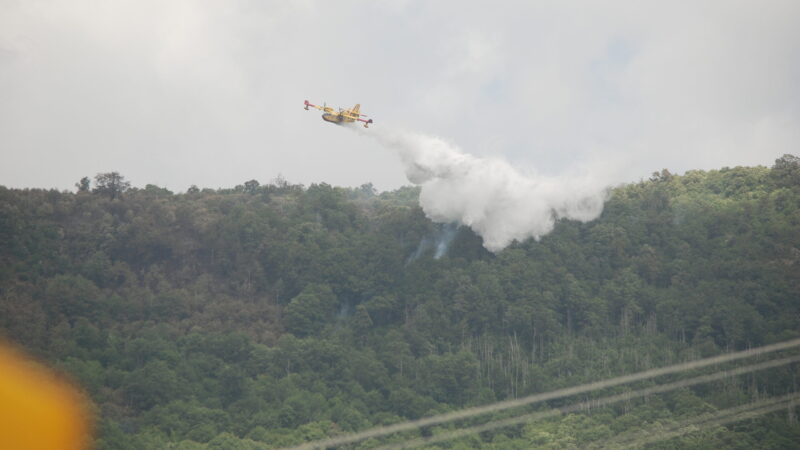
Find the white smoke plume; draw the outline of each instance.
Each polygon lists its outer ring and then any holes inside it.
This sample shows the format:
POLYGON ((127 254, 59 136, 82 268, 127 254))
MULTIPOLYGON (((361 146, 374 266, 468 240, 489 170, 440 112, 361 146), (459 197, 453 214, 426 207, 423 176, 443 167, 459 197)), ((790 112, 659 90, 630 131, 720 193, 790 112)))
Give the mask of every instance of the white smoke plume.
POLYGON ((405 167, 406 176, 412 183, 421 186, 420 205, 428 218, 439 223, 458 223, 468 226, 483 238, 483 246, 493 252, 500 251, 515 240, 521 241, 530 237, 538 239, 552 230, 557 219, 564 218, 590 222, 601 214, 607 194, 607 189, 588 173, 556 177, 522 173, 503 160, 468 155, 456 146, 439 138, 416 133, 376 126, 361 133, 398 152, 405 167))

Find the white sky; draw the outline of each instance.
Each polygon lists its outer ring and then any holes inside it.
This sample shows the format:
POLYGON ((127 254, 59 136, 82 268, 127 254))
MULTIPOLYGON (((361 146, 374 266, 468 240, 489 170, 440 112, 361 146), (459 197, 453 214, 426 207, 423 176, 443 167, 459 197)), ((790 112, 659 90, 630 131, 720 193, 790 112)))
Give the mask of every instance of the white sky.
POLYGON ((355 186, 372 181, 381 191, 408 184, 398 157, 369 139, 322 121, 319 112, 302 110, 303 100, 343 107, 358 103, 376 122, 444 137, 473 155, 505 158, 520 170, 555 175, 580 167, 612 171, 617 181, 637 180, 665 167, 674 172, 740 165, 771 165, 782 153, 800 154, 800 1, 498 1, 308 1, 0 0, 0 186, 71 189, 81 177, 117 170, 138 187, 150 183, 184 192, 192 183, 202 187, 231 187, 253 178, 265 183, 280 174, 292 182, 355 186))

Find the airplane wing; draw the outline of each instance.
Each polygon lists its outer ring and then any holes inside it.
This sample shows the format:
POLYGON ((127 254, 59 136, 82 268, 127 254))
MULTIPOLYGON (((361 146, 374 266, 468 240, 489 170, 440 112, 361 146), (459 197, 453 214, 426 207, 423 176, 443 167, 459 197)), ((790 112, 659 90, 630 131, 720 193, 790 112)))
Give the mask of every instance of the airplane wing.
POLYGON ((368 117, 367 115, 359 112, 359 111, 352 109, 350 110, 340 109, 340 114, 344 115, 346 117, 354 119, 357 119, 361 117, 368 117))
POLYGON ((339 113, 343 116, 349 119, 359 121, 364 123, 364 127, 367 128, 369 124, 373 123, 373 119, 367 119, 363 118, 368 116, 359 112, 360 105, 356 105, 352 110, 343 110, 339 113))
POLYGON ((323 111, 327 113, 331 113, 334 112, 334 108, 325 106, 314 105, 306 100, 304 102, 304 106, 307 111, 310 107, 323 111))

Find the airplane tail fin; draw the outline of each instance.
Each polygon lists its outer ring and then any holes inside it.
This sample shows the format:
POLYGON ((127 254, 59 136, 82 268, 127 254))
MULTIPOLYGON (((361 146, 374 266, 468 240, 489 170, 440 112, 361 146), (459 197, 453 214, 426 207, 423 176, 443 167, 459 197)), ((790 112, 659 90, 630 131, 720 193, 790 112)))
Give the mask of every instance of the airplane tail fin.
POLYGON ((352 113, 357 115, 359 114, 360 104, 356 104, 351 110, 352 113))

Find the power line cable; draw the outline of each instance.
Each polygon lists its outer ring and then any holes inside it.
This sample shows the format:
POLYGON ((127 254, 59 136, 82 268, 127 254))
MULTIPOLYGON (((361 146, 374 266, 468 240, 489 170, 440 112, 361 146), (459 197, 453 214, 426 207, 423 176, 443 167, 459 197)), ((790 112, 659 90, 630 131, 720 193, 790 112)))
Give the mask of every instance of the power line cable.
POLYGON ((615 448, 626 445, 633 445, 641 440, 648 440, 660 435, 668 436, 663 439, 669 439, 669 434, 685 428, 692 427, 697 428, 712 421, 716 421, 780 403, 785 405, 800 398, 800 393, 791 393, 781 396, 772 397, 726 409, 698 415, 678 422, 662 425, 658 422, 619 434, 610 439, 586 445, 586 449, 615 448))
POLYGON ((718 380, 756 371, 768 369, 800 361, 800 355, 792 356, 728 370, 724 370, 705 375, 605 397, 577 403, 546 411, 537 412, 490 422, 484 424, 438 434, 427 438, 419 438, 401 443, 378 447, 382 449, 405 449, 455 439, 473 434, 524 423, 528 423, 564 414, 580 411, 584 411, 636 398, 662 393, 681 388, 718 380))
MULTIPOLYGON (((798 398, 800 398, 797 394, 792 394, 779 401, 766 402, 769 404, 749 409, 740 410, 732 413, 727 410, 720 411, 719 417, 714 417, 699 423, 700 424, 687 423, 680 427, 675 427, 669 431, 655 434, 632 441, 624 443, 619 447, 612 447, 625 449, 630 448, 641 448, 643 445, 675 438, 691 433, 744 420, 784 409, 796 407, 798 398)), ((611 448, 610 445, 604 448, 611 448)))
POLYGON ((788 349, 800 346, 800 338, 788 341, 692 361, 621 376, 605 380, 539 394, 535 394, 522 398, 503 401, 478 407, 468 408, 443 414, 406 422, 370 429, 357 433, 307 443, 291 448, 295 450, 307 450, 332 447, 410 430, 473 417, 481 415, 583 393, 662 376, 734 361, 788 349))

